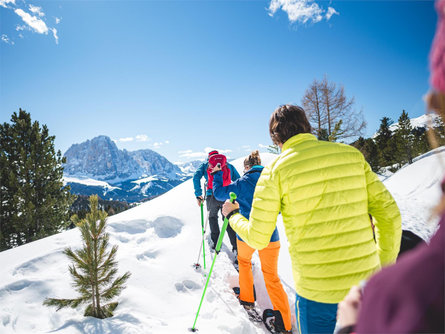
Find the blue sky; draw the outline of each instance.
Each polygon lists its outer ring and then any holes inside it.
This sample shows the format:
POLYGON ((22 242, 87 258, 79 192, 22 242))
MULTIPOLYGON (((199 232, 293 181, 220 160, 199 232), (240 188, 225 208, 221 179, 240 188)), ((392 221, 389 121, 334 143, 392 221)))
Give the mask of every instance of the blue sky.
POLYGON ((429 88, 428 55, 436 24, 434 1, 317 1, 289 0, 255 1, 44 1, 0 0, 0 122, 10 121, 10 115, 20 107, 31 113, 33 119, 48 125, 51 134, 56 136, 56 148, 64 152, 72 145, 103 134, 115 139, 118 147, 130 150, 150 147, 174 162, 191 160, 204 156, 209 147, 225 151, 230 158, 238 158, 257 148, 271 143, 268 133, 268 119, 277 106, 287 103, 300 104, 304 92, 313 80, 327 75, 329 80, 343 85, 347 96, 355 97, 356 107, 363 110, 369 136, 375 132, 382 117, 387 116, 396 121, 404 108, 412 118, 424 114, 423 95, 429 88))

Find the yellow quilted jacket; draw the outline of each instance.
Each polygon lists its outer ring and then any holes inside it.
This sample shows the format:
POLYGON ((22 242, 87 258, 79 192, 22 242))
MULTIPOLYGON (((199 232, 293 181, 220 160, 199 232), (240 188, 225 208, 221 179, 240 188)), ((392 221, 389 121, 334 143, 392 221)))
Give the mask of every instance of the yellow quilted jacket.
POLYGON ((281 154, 268 166, 264 168, 256 187, 249 222, 240 214, 235 214, 230 217, 230 224, 238 235, 253 248, 261 249, 266 247, 275 228, 278 214, 281 212, 286 233, 289 243, 293 274, 297 293, 304 298, 325 303, 337 303, 343 299, 352 286, 367 278, 381 267, 395 261, 400 247, 401 233, 401 218, 399 210, 393 198, 358 150, 348 145, 317 140, 315 136, 306 133, 294 136, 284 143, 281 154), (376 239, 375 243, 368 213, 374 217, 376 239))

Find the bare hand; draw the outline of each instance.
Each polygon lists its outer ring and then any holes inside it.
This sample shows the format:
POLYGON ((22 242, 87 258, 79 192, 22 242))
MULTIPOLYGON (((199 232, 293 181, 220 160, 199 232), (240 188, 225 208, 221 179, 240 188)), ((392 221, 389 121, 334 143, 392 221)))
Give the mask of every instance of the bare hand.
POLYGON ((198 205, 199 206, 201 206, 201 203, 204 201, 202 196, 197 196, 199 197, 196 197, 198 205))
POLYGON ((238 202, 232 203, 231 204, 230 200, 226 200, 222 208, 222 212, 224 216, 226 216, 231 212, 234 210, 239 209, 239 204, 238 202))
POLYGON ((337 320, 340 327, 344 327, 348 326, 355 325, 358 319, 359 312, 361 304, 362 295, 361 290, 358 286, 353 286, 350 290, 348 294, 338 305, 337 316, 337 320))

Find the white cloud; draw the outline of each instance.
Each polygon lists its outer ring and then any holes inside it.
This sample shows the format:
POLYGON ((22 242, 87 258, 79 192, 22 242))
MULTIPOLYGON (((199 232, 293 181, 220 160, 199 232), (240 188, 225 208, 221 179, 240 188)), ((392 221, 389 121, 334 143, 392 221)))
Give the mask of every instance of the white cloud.
POLYGON ((120 138, 116 141, 121 142, 130 142, 134 140, 134 138, 132 137, 127 137, 123 138, 120 138))
POLYGON ((22 31, 28 29, 26 25, 17 25, 16 27, 16 31, 22 31))
POLYGON ((61 22, 61 19, 56 17, 55 19, 55 23, 58 24, 61 22))
POLYGON ((325 16, 326 18, 326 20, 330 20, 330 18, 334 15, 339 15, 339 14, 334 8, 330 7, 328 7, 328 10, 325 16))
POLYGON ((2 34, 0 37, 1 41, 5 42, 7 44, 13 45, 15 44, 14 41, 10 40, 8 36, 6 34, 2 34))
POLYGON ((267 148, 265 149, 269 148, 270 145, 268 145, 258 144, 258 147, 263 148, 267 148))
POLYGON ((189 154, 193 152, 193 151, 189 149, 189 150, 178 151, 178 154, 182 155, 183 154, 189 154))
POLYGON ((8 3, 15 5, 15 0, 0 0, 0 6, 5 7, 3 8, 8 8, 8 3))
POLYGON ((58 42, 57 29, 55 28, 50 28, 50 29, 52 32, 55 39, 56 44, 58 44, 58 42))
MULTIPOLYGON (((269 10, 269 15, 272 16, 280 9, 287 13, 289 21, 293 23, 296 22, 304 24, 308 22, 316 23, 322 21, 325 10, 312 0, 271 0, 268 10, 269 10)), ((328 11, 325 16, 328 21, 333 14, 338 14, 333 7, 329 7, 328 11)))
POLYGON ((36 14, 41 17, 45 16, 46 15, 42 12, 42 8, 37 6, 31 5, 30 3, 29 8, 29 9, 32 13, 36 14))
POLYGON ((188 151, 183 151, 177 152, 181 154, 180 155, 180 157, 192 159, 204 159, 207 157, 208 153, 204 152, 194 152, 190 150, 186 150, 188 151), (184 152, 182 153, 179 152, 184 152))
POLYGON ((190 149, 181 151, 178 151, 179 156, 182 158, 194 159, 201 160, 205 159, 208 157, 208 153, 214 150, 216 150, 221 154, 223 154, 227 156, 227 158, 231 158, 226 154, 233 152, 229 149, 225 150, 221 150, 210 147, 207 147, 202 151, 195 152, 190 149))
POLYGON ((155 148, 158 148, 166 144, 169 144, 170 142, 171 141, 167 140, 163 142, 156 142, 152 144, 154 145, 151 145, 155 148))
POLYGON ((21 9, 14 9, 15 13, 21 17, 23 21, 35 31, 41 34, 47 34, 48 32, 48 28, 43 20, 40 19, 35 16, 33 16, 26 12, 21 9))
POLYGON ((207 155, 210 151, 216 150, 221 154, 225 154, 230 153, 233 151, 229 149, 225 150, 221 150, 216 148, 209 147, 207 147, 204 149, 204 153, 205 151, 207 155))
POLYGON ((145 142, 150 140, 148 136, 144 134, 140 134, 142 135, 138 135, 135 137, 136 141, 141 142, 145 142))

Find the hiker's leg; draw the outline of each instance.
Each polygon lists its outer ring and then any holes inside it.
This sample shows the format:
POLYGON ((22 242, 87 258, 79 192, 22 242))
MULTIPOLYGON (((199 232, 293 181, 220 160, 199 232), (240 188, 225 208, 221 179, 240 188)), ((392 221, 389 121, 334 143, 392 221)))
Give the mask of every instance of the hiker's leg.
POLYGON ((296 309, 297 327, 300 334, 319 333, 327 333, 332 334, 334 331, 336 322, 337 306, 338 304, 321 303, 306 299, 296 294, 296 301, 295 305, 296 309))
POLYGON ((208 213, 208 218, 210 227, 211 237, 211 238, 213 242, 213 248, 215 248, 216 247, 220 232, 218 221, 219 202, 211 195, 209 195, 206 200, 206 202, 208 213))
POLYGON ((286 330, 291 330, 291 313, 287 295, 283 287, 277 272, 277 266, 280 247, 280 241, 273 242, 270 242, 267 247, 259 251, 259 254, 261 262, 261 266, 267 291, 273 306, 273 309, 280 311, 283 320, 284 326, 286 330))
POLYGON ((254 296, 253 286, 254 282, 252 270, 251 266, 251 262, 252 256, 255 250, 242 241, 237 238, 238 248, 238 254, 239 274, 240 296, 240 300, 243 301, 252 303, 255 301, 254 296))

